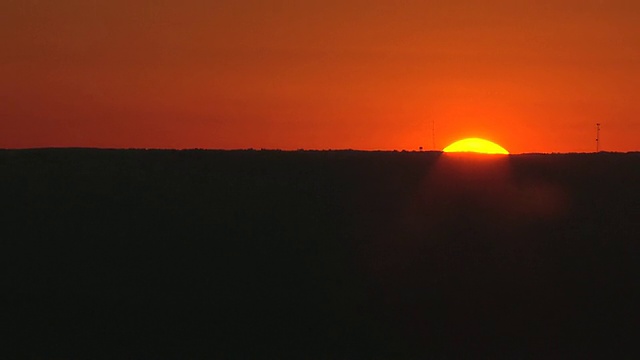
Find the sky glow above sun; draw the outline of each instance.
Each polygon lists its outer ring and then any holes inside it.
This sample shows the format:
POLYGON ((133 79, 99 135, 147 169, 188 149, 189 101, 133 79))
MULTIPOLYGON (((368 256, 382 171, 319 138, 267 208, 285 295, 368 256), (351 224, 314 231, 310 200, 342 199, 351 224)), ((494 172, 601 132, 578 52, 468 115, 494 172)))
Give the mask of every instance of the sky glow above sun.
POLYGON ((466 152, 486 154, 509 154, 509 152, 505 149, 499 145, 487 140, 479 138, 467 138, 455 142, 443 149, 443 152, 448 153, 455 153, 466 152))
POLYGON ((30 1, 10 0, 1 2, 0 25, 0 148, 58 147, 268 149, 331 149, 396 150, 441 149, 462 134, 499 139, 510 153, 541 152, 639 151, 640 147, 639 38, 640 1, 620 0, 529 1, 481 0, 396 1, 388 0, 311 0, 294 2, 279 0, 190 0, 30 1), (597 122, 602 124, 598 148, 595 143, 597 122))

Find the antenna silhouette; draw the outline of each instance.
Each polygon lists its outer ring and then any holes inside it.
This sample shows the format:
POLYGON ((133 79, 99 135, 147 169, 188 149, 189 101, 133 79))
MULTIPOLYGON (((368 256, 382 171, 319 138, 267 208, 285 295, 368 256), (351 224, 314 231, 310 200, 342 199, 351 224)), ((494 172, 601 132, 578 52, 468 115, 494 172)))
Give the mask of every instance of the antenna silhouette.
POLYGON ((435 119, 432 119, 432 146, 433 150, 437 150, 435 144, 435 119))
POLYGON ((596 152, 599 152, 599 141, 600 127, 600 123, 598 123, 596 124, 597 128, 596 145, 596 152))

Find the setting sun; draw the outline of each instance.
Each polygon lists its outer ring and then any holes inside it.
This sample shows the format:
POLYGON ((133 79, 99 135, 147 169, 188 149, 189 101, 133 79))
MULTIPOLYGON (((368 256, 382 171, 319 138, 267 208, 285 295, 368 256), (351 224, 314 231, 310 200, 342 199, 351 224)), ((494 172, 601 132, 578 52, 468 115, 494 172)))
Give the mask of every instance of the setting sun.
POLYGON ((487 140, 479 138, 467 138, 455 142, 443 149, 443 152, 449 153, 470 152, 474 153, 491 154, 509 154, 509 152, 505 149, 499 145, 487 140))

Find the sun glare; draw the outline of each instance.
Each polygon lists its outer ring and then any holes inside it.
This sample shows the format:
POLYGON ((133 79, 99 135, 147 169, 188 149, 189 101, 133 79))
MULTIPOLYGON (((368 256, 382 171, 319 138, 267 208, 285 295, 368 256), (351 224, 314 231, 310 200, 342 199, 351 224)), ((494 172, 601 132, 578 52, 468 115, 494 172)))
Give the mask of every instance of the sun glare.
POLYGON ((455 142, 443 149, 443 152, 448 153, 455 153, 466 152, 486 154, 509 154, 509 152, 505 149, 499 145, 487 140, 479 138, 467 138, 455 142))

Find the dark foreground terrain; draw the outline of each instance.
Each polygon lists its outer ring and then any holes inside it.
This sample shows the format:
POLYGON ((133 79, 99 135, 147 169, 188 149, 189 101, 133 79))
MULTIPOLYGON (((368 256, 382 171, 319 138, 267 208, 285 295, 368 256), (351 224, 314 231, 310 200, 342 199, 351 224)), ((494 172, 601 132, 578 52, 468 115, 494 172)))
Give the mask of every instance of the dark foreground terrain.
POLYGON ((360 152, 196 151, 135 151, 60 149, 46 150, 0 151, 0 245, 3 301, 2 316, 4 358, 56 359, 235 358, 593 358, 627 358, 640 350, 640 154, 526 155, 503 157, 455 157, 434 153, 360 152))

